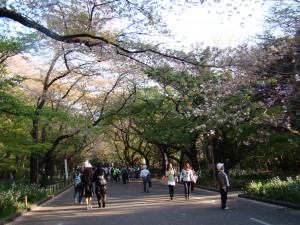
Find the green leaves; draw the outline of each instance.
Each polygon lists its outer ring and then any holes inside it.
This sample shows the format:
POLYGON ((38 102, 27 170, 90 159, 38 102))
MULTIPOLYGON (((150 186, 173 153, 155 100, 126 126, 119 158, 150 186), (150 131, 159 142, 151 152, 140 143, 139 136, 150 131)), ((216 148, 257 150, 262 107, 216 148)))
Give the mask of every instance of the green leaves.
POLYGON ((260 181, 253 181, 246 187, 245 192, 246 194, 257 197, 264 197, 270 199, 282 201, 299 204, 300 202, 300 196, 299 191, 300 185, 300 181, 299 177, 296 177, 296 179, 292 179, 291 177, 287 177, 286 180, 280 179, 279 177, 275 177, 267 181, 262 182, 260 181))

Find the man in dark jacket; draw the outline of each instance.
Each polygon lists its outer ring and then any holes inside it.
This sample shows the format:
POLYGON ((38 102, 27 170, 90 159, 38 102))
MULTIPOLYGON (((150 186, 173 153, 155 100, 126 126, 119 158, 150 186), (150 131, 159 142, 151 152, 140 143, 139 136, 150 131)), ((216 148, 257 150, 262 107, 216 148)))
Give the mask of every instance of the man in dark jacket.
POLYGON ((124 165, 121 171, 122 178, 123 184, 126 184, 128 181, 128 170, 126 165, 124 165))
POLYGON ((229 190, 229 186, 230 186, 228 177, 224 171, 224 164, 222 163, 218 163, 217 165, 218 173, 218 177, 217 175, 218 181, 218 185, 220 190, 221 198, 221 208, 224 209, 230 209, 226 206, 227 200, 227 194, 229 190))
POLYGON ((105 173, 105 169, 100 166, 99 165, 93 175, 93 178, 95 182, 95 190, 99 207, 103 206, 102 207, 104 208, 106 204, 106 192, 107 190, 106 185, 106 181, 104 177, 105 173))

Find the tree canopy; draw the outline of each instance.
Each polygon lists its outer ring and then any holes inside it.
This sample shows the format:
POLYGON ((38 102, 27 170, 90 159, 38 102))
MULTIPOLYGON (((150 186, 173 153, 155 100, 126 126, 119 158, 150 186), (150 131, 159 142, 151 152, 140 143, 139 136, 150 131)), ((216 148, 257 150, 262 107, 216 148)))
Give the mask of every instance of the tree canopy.
POLYGON ((164 23, 164 10, 172 10, 173 6, 192 7, 203 1, 149 1, 105 0, 93 1, 84 0, 74 1, 3 1, 0 8, 0 19, 3 31, 0 40, 0 128, 2 135, 0 139, 0 153, 5 159, 0 163, 15 162, 14 168, 24 171, 30 170, 30 182, 35 183, 41 176, 44 183, 50 178, 63 172, 62 163, 66 158, 70 165, 70 170, 87 159, 100 163, 119 163, 140 164, 145 161, 149 166, 164 168, 165 155, 180 168, 188 160, 196 169, 209 170, 212 163, 225 162, 230 169, 240 164, 243 168, 262 170, 296 170, 299 162, 299 51, 298 29, 291 30, 287 24, 297 24, 293 11, 300 4, 296 1, 285 1, 279 7, 275 1, 268 20, 269 25, 277 24, 284 32, 279 35, 270 35, 272 30, 267 31, 257 45, 241 45, 234 48, 223 49, 195 44, 192 50, 177 50, 167 45, 164 41, 173 36, 164 23))

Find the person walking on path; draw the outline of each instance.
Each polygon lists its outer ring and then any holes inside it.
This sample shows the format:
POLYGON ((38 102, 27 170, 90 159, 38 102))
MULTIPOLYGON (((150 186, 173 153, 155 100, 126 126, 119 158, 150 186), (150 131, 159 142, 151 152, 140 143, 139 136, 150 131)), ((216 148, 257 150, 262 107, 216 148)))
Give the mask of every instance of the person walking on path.
POLYGON ((82 204, 82 177, 81 170, 82 169, 78 168, 77 167, 76 174, 75 173, 73 177, 74 193, 73 197, 74 199, 74 204, 77 204, 78 201, 78 204, 82 204))
POLYGON ((171 163, 168 163, 167 166, 167 170, 165 174, 165 176, 166 176, 168 180, 167 179, 167 184, 169 189, 170 199, 173 200, 174 196, 174 189, 176 182, 175 180, 176 172, 173 168, 171 163))
POLYGON ((183 181, 184 185, 184 189, 185 197, 186 199, 190 199, 191 185, 192 182, 194 182, 193 171, 192 171, 189 163, 185 163, 185 165, 181 172, 180 176, 180 180, 183 181))
POLYGON ((140 177, 141 177, 143 182, 144 192, 150 193, 149 192, 149 190, 151 179, 150 180, 151 175, 149 171, 148 169, 147 171, 147 166, 145 165, 144 164, 140 173, 140 177), (148 190, 147 187, 147 182, 148 184, 148 190))
POLYGON ((92 209, 92 204, 91 204, 93 193, 93 189, 92 182, 93 176, 92 172, 89 168, 85 168, 84 172, 83 170, 82 182, 84 190, 84 195, 86 203, 86 208, 87 210, 92 209))
POLYGON ((126 165, 125 164, 122 168, 121 172, 122 180, 123 184, 126 184, 128 181, 128 170, 126 165))
POLYGON ((119 178, 120 174, 120 171, 118 167, 116 167, 115 169, 114 167, 113 175, 115 182, 119 182, 120 180, 120 176, 119 178))
POLYGON ((227 194, 229 190, 229 186, 230 186, 228 177, 224 171, 224 164, 222 163, 218 163, 216 167, 217 167, 218 171, 217 179, 218 181, 218 185, 220 190, 221 200, 221 208, 224 209, 229 209, 226 204, 227 204, 227 194))
POLYGON ((100 166, 98 166, 96 171, 94 172, 93 176, 93 180, 95 180, 95 191, 99 207, 101 208, 101 207, 105 208, 106 202, 106 193, 107 189, 106 187, 107 181, 105 178, 105 169, 100 166))

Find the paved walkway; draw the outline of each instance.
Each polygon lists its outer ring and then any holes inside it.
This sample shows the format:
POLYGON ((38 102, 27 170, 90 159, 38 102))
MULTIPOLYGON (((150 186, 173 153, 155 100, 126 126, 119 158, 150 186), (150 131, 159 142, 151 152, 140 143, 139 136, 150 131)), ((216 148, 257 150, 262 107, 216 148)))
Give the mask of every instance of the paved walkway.
POLYGON ((300 212, 296 210, 290 210, 286 208, 253 201, 237 197, 237 193, 230 193, 228 201, 229 210, 220 210, 220 198, 218 193, 196 188, 192 195, 191 199, 184 199, 183 185, 176 185, 175 192, 175 199, 171 201, 168 195, 168 187, 160 183, 160 181, 154 180, 150 193, 144 193, 141 181, 134 181, 124 185, 121 183, 108 183, 108 187, 107 204, 106 208, 99 208, 94 197, 93 202, 93 210, 86 211, 85 205, 73 205, 73 188, 71 188, 30 212, 10 223, 10 225, 61 225, 92 224, 111 225, 115 224, 122 225, 194 225, 253 225, 257 224, 272 225, 299 225, 300 217, 300 212))

